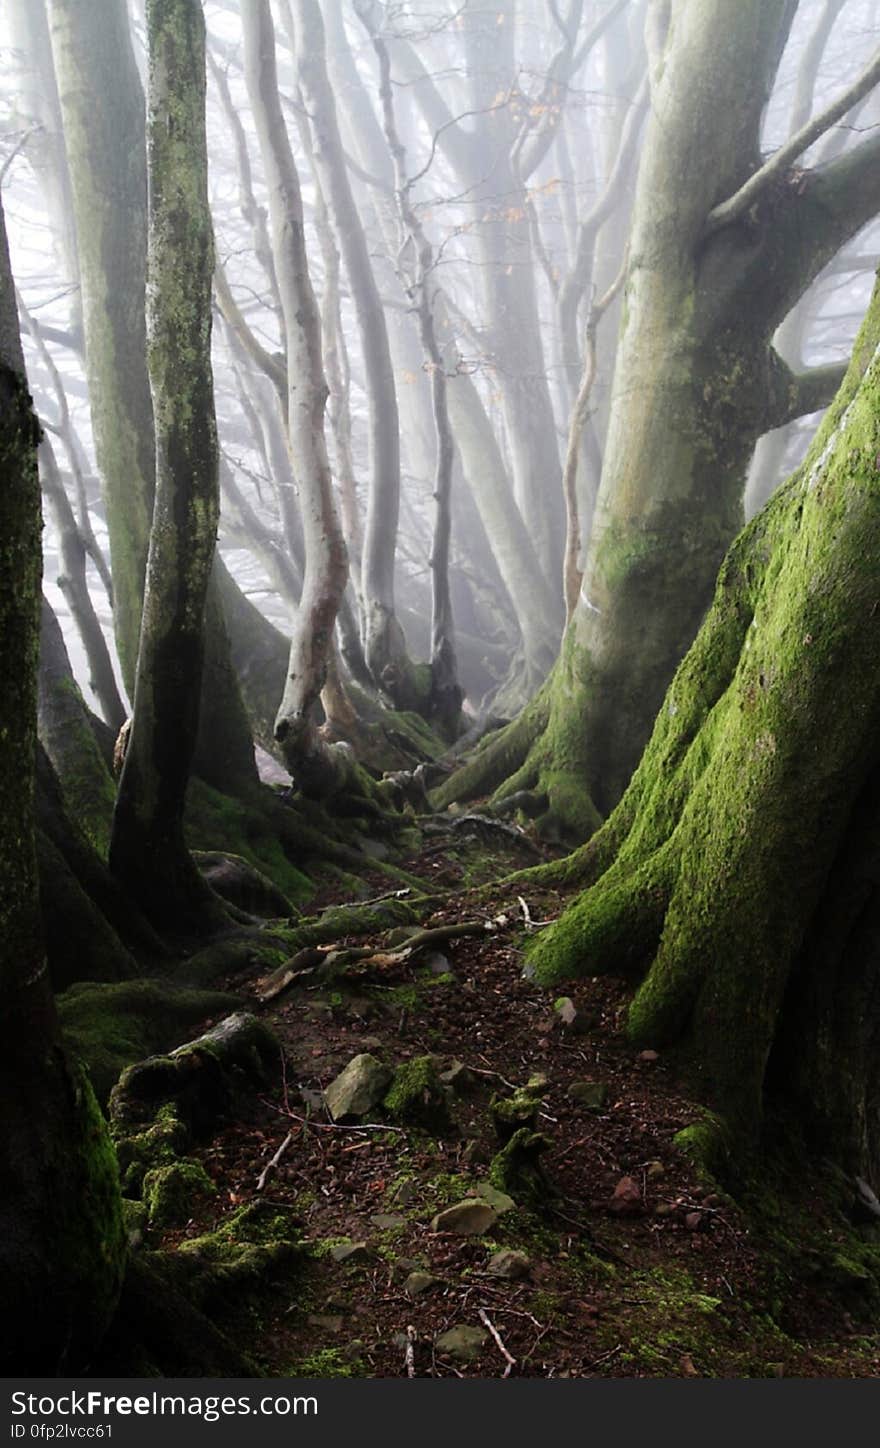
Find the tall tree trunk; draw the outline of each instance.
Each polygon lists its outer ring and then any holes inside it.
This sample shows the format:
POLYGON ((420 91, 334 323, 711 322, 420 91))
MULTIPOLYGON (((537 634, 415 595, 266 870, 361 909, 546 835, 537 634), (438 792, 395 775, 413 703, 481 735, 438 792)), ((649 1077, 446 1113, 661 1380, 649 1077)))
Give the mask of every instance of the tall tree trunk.
POLYGON ((335 505, 324 431, 327 386, 323 368, 320 315, 309 275, 299 181, 283 118, 277 82, 274 35, 268 0, 244 0, 242 12, 245 47, 245 74, 267 180, 272 239, 287 340, 288 426, 291 455, 295 460, 305 544, 305 574, 292 636, 287 679, 274 730, 291 774, 305 793, 321 797, 337 784, 339 754, 321 739, 316 712, 333 645, 334 626, 347 581, 347 555, 335 505))
POLYGON ((34 818, 37 666, 41 561, 39 487, 36 452, 38 429, 25 378, 3 213, 0 205, 0 525, 0 674, 4 688, 4 726, 0 734, 0 905, 0 983, 4 1007, 0 1024, 0 1294, 15 1309, 4 1313, 0 1334, 0 1367, 5 1375, 75 1371, 84 1366, 107 1326, 119 1296, 125 1251, 116 1163, 108 1134, 84 1072, 63 1051, 48 976, 40 921, 34 818))
POLYGON ((111 868, 152 919, 165 918, 172 929, 190 930, 198 923, 218 923, 223 916, 186 850, 183 827, 185 796, 197 739, 204 650, 205 607, 219 518, 218 457, 210 350, 213 241, 207 190, 204 21, 199 0, 148 0, 149 83, 148 112, 149 217, 148 355, 156 439, 156 493, 135 689, 133 722, 120 783, 110 851, 111 868))
POLYGON ((767 1095, 793 1097, 824 1151, 877 1182, 880 1165, 877 1053, 880 1036, 878 809, 880 773, 880 485, 880 289, 878 285, 845 382, 801 468, 739 537, 725 559, 710 612, 668 690, 644 756, 623 799, 599 833, 569 862, 570 877, 590 886, 532 950, 532 967, 546 983, 577 974, 634 974, 641 982, 629 1012, 629 1033, 638 1045, 686 1047, 686 1060, 710 1103, 744 1136, 754 1139, 767 1095))
POLYGON ((371 469, 361 574, 365 656, 376 683, 400 708, 414 708, 421 702, 394 603, 394 564, 400 501, 400 448, 397 398, 385 317, 364 234, 348 178, 333 94, 327 76, 323 19, 316 0, 293 0, 292 8, 297 40, 297 62, 301 92, 312 123, 317 174, 337 233, 358 322, 365 370, 369 413, 371 469))

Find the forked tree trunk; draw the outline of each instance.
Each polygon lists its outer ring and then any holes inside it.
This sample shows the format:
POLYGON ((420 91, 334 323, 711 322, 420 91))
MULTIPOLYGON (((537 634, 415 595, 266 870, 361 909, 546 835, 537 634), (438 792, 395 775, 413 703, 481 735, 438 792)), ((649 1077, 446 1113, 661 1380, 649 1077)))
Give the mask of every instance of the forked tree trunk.
POLYGON ((9 1307, 0 1324, 0 1369, 5 1375, 73 1371, 83 1367, 106 1328, 120 1293, 125 1250, 116 1162, 106 1129, 83 1069, 68 1058, 62 1046, 48 976, 40 921, 34 820, 37 665, 41 561, 39 485, 36 454, 38 430, 24 373, 3 214, 0 206, 0 517, 0 676, 4 681, 4 726, 0 734, 0 983, 4 1003, 0 1029, 0 1296, 9 1307))
POLYGON ((878 285, 847 378, 803 465, 734 543, 724 563, 710 612, 668 690, 644 756, 622 800, 600 832, 570 861, 569 874, 590 886, 533 948, 531 964, 544 983, 582 974, 631 974, 641 981, 628 1015, 630 1036, 643 1047, 681 1046, 705 1096, 738 1132, 754 1139, 768 1092, 795 1097, 825 1151, 877 1180, 880 1152, 877 1098, 880 1033, 880 782, 880 290, 878 285))
POLYGON ((204 650, 205 607, 219 516, 218 455, 210 353, 213 240, 207 189, 204 20, 199 0, 148 0, 149 83, 148 112, 149 218, 148 233, 148 354, 156 438, 156 491, 135 689, 133 722, 120 784, 110 849, 110 866, 151 918, 165 920, 171 930, 190 931, 199 924, 221 923, 222 911, 201 878, 185 847, 183 825, 186 791, 197 739, 204 650))

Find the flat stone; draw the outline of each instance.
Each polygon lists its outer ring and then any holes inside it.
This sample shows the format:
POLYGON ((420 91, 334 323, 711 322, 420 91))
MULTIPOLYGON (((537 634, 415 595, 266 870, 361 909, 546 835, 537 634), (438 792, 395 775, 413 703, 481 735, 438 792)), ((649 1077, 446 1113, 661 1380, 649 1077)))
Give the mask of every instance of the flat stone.
POLYGON ((481 1328, 462 1325, 452 1328, 440 1335, 435 1341, 435 1347, 439 1352, 462 1361, 468 1361, 478 1356, 488 1340, 489 1333, 481 1328))
POLYGON ((505 1248, 495 1252, 490 1259, 486 1269, 491 1275, 508 1280, 516 1280, 527 1275, 531 1269, 531 1262, 528 1256, 523 1252, 511 1249, 505 1248))
POLYGON ((459 1203, 440 1212, 433 1219, 431 1226, 433 1232, 448 1232, 460 1235, 481 1235, 494 1225, 497 1220, 498 1215, 494 1208, 481 1198, 466 1198, 459 1203))
POLYGON ((418 1260, 404 1257, 397 1257, 393 1263, 390 1270, 392 1280, 396 1282, 405 1282, 408 1276, 417 1271, 423 1271, 423 1266, 418 1260))
POLYGON ((321 1328, 334 1333, 341 1331, 344 1325, 344 1321, 343 1316, 314 1314, 310 1314, 307 1318, 307 1324, 321 1328))
POLYGON ((475 1194, 493 1208, 499 1216, 506 1212, 515 1209, 516 1203, 513 1198, 506 1193, 496 1188, 489 1182, 481 1182, 475 1189, 475 1194))
POLYGON ((327 1107, 334 1121, 343 1121, 365 1117, 380 1103, 392 1078, 392 1071, 369 1053, 363 1053, 354 1057, 343 1070, 326 1089, 324 1095, 327 1107))
POLYGON ((413 1297, 417 1296, 439 1283, 441 1279, 427 1272, 420 1270, 416 1270, 409 1273, 404 1284, 404 1289, 408 1296, 413 1297))
POLYGON ((567 1093, 569 1097, 584 1108, 592 1111, 599 1112, 604 1108, 608 1097, 608 1088, 605 1083, 599 1082, 575 1081, 570 1086, 567 1093))
POLYGON ((339 1243, 332 1248, 330 1255, 335 1262, 353 1262, 370 1260, 372 1254, 366 1242, 339 1243))
POLYGON ((390 1229, 404 1225, 406 1220, 401 1214, 387 1213, 378 1213, 370 1216, 369 1220, 374 1225, 381 1229, 390 1229))
POLYGON ((646 1063, 651 1063, 656 1062, 659 1058, 659 1053, 655 1050, 651 1049, 647 1049, 640 1052, 638 1059, 646 1063))

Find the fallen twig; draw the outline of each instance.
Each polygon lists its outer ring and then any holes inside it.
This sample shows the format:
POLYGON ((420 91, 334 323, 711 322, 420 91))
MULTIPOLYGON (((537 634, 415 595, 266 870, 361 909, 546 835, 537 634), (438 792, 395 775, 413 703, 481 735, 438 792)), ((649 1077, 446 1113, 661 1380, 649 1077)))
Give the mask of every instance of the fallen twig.
POLYGON ((263 1169, 257 1182, 256 1191, 261 1193, 268 1179, 278 1166, 284 1154, 292 1142, 295 1132, 290 1130, 273 1156, 263 1169))
POLYGON ((510 1374, 511 1370, 516 1364, 516 1360, 509 1352, 497 1330, 485 1310, 480 1308, 477 1313, 481 1321, 491 1334, 507 1365, 502 1376, 506 1379, 510 1374))

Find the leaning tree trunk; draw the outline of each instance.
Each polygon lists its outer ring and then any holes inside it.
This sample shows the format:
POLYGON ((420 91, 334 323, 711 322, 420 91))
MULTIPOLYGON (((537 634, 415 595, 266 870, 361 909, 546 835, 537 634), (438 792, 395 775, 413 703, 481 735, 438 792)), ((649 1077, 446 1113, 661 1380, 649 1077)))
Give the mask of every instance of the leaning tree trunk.
MULTIPOLYGON (((840 382, 843 368, 823 367, 795 375, 771 347, 775 328, 833 254, 880 206, 880 137, 874 136, 826 167, 811 171, 760 167, 760 125, 794 9, 791 0, 743 0, 733 9, 723 0, 655 0, 655 9, 668 20, 650 64, 652 111, 637 181, 621 337, 617 353, 605 461, 582 587, 549 693, 549 718, 520 772, 498 789, 500 797, 523 787, 533 790, 545 824, 570 840, 582 839, 619 799, 641 754, 674 669, 697 631, 725 550, 741 525, 743 479, 756 438, 771 427, 824 406, 840 382)), ((477 794, 498 758, 491 748, 461 786, 477 794)))
POLYGON ((570 874, 590 885, 532 950, 532 966, 544 983, 579 974, 634 974, 641 982, 629 1011, 629 1035, 644 1047, 681 1045, 706 1097, 738 1131, 754 1138, 768 1090, 795 1094, 826 1150, 862 1172, 880 1167, 876 1069, 880 1039, 880 957, 876 947, 880 905, 880 482, 880 289, 878 285, 845 382, 802 467, 739 537, 724 562, 711 611, 667 692, 646 752, 623 799, 599 833, 570 862, 570 874))
POLYGON ((116 1162, 106 1129, 83 1069, 67 1057, 62 1045, 48 977, 40 922, 34 818, 37 666, 41 561, 40 495, 36 453, 38 429, 25 379, 3 214, 0 206, 0 517, 0 673, 4 690, 4 726, 0 734, 0 970, 3 1010, 0 1022, 0 1293, 7 1306, 0 1329, 0 1368, 4 1374, 51 1374, 83 1368, 108 1324, 120 1293, 125 1250, 116 1162))
POLYGON ((218 455, 210 350, 213 241, 208 195, 205 125, 205 26, 199 0, 148 0, 149 84, 148 113, 149 216, 148 354, 156 438, 156 492, 135 690, 133 722, 120 784, 110 849, 110 866, 151 918, 186 932, 198 923, 219 923, 222 913, 185 848, 183 823, 186 793, 197 737, 204 650, 205 607, 219 516, 218 455))

